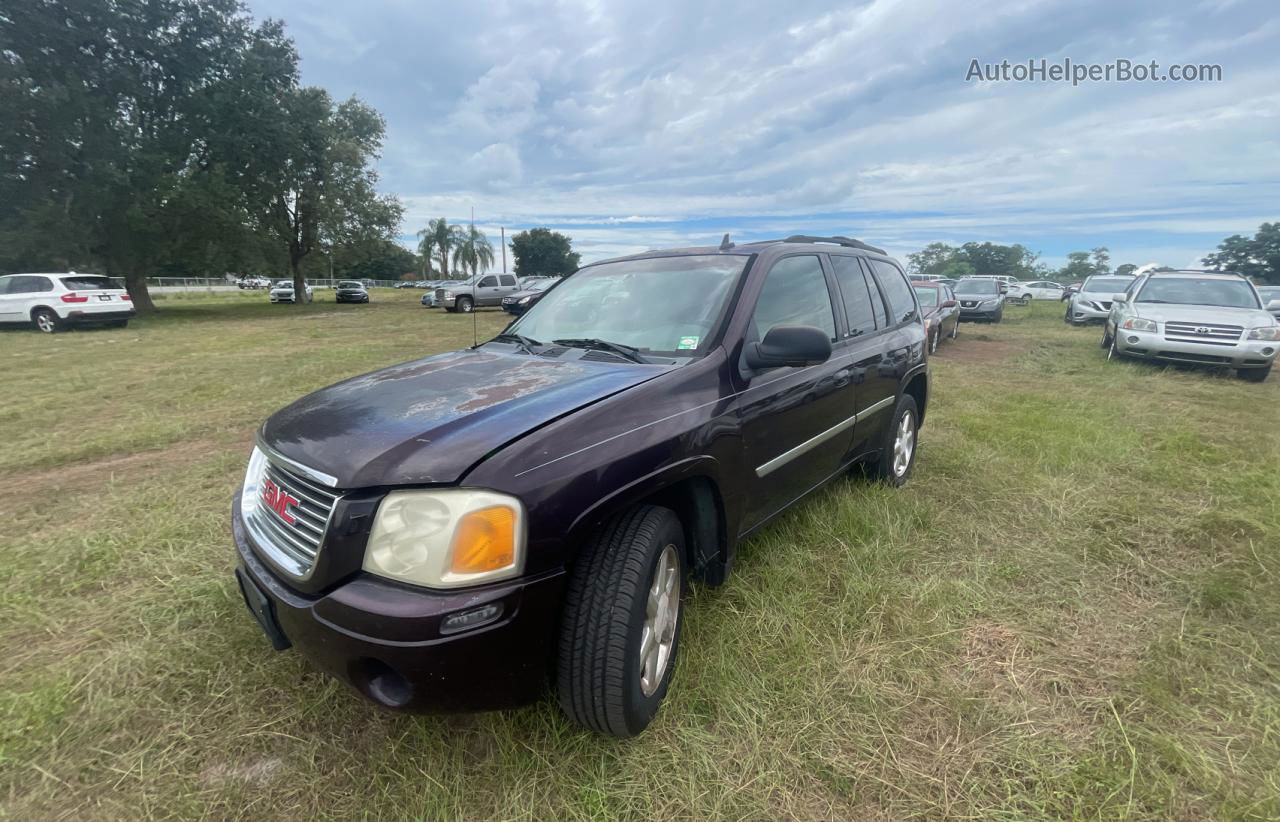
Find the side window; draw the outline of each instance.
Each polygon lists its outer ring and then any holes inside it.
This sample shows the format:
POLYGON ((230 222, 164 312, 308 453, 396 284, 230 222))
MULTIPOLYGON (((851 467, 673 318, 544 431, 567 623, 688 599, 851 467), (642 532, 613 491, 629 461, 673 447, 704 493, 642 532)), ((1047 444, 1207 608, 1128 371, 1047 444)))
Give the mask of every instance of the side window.
POLYGON ((10 286, 16 281, 17 277, 0 277, 0 296, 10 292, 10 286))
POLYGON ((917 308, 912 289, 900 271, 893 265, 877 260, 869 260, 884 292, 891 314, 890 324, 895 325, 899 322, 906 321, 916 316, 917 308))
MULTIPOLYGON (((830 257, 846 311, 850 335, 855 337, 874 332, 877 327, 876 304, 880 303, 880 297, 873 284, 869 285, 856 257, 833 255, 830 257)), ((882 307, 879 312, 880 325, 884 325, 882 307)))
POLYGON ((497 278, 493 276, 487 276, 479 280, 478 287, 495 287, 498 283, 497 278))
POLYGON ((834 342, 836 334, 833 307, 819 258, 815 255, 802 255, 779 260, 768 273, 753 315, 752 326, 757 339, 762 340, 771 328, 781 325, 807 325, 823 329, 834 342))
POLYGON ((500 276, 500 282, 502 286, 514 286, 517 285, 515 275, 504 275, 506 274, 500 276))

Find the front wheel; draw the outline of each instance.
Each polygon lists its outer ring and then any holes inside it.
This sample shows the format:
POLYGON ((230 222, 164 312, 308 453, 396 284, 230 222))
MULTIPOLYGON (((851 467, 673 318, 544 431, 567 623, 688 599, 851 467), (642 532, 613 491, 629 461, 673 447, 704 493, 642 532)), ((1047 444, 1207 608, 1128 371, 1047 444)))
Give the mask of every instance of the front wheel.
POLYGON ((474 309, 474 305, 472 299, 468 297, 459 297, 456 302, 456 310, 462 313, 471 313, 474 309))
POLYGON ((1241 369, 1236 372, 1237 376, 1242 379, 1250 382, 1259 383, 1264 382, 1268 377, 1271 371, 1271 366, 1269 365, 1264 368, 1250 369, 1241 369))
POLYGON ((563 711, 572 719, 590 730, 617 737, 634 737, 648 726, 665 696, 673 670, 681 626, 684 589, 684 536, 680 520, 672 510, 656 506, 640 506, 614 517, 589 541, 570 574, 559 643, 557 681, 558 701, 563 711))
POLYGON ((950 338, 954 341, 957 337, 960 324, 958 317, 953 324, 952 333, 951 331, 950 338))
POLYGON ((1104 349, 1109 349, 1113 348, 1114 339, 1106 324, 1104 324, 1104 329, 1102 338, 1100 342, 1100 347, 1104 349))
POLYGON ((929 352, 931 355, 936 353, 941 333, 940 328, 938 331, 930 335, 929 352))
POLYGON ((997 324, 1002 321, 1003 313, 1002 309, 992 316, 991 322, 997 324))

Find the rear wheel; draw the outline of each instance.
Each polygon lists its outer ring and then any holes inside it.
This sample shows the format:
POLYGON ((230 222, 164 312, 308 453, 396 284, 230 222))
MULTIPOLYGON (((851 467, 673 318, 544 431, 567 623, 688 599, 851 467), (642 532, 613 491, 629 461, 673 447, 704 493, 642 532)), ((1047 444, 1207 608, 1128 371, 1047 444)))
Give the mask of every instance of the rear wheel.
POLYGON ((1271 365, 1264 368, 1250 369, 1243 369, 1237 370, 1236 374, 1240 378, 1250 382, 1259 383, 1264 382, 1268 377, 1271 371, 1271 365))
POLYGON ((867 465, 867 474, 873 478, 896 487, 904 485, 911 475, 916 454, 916 439, 919 423, 919 411, 914 398, 908 394, 903 394, 895 405, 893 416, 888 427, 876 462, 867 465))
POLYGON ((611 519, 592 539, 570 573, 559 645, 557 683, 559 705, 572 720, 594 731, 617 737, 630 737, 642 732, 652 719, 666 694, 678 647, 684 589, 684 536, 680 520, 670 509, 654 506, 640 506, 611 519))
POLYGON ((32 315, 32 319, 37 329, 43 333, 55 333, 61 330, 64 326, 63 322, 53 310, 46 308, 39 308, 34 311, 32 315))

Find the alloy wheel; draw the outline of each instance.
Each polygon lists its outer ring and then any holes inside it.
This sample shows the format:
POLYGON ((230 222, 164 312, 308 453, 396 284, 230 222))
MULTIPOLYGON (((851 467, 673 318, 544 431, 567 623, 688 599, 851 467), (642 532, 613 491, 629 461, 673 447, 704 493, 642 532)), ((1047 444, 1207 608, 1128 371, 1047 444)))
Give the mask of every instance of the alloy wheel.
POLYGON ((45 333, 53 333, 55 329, 55 324, 51 316, 47 313, 39 313, 36 318, 36 324, 38 329, 45 333))
POLYGON ((671 657, 678 622, 680 598, 679 565, 675 545, 667 544, 658 556, 648 596, 639 652, 641 688, 645 696, 651 696, 661 684, 671 657))
POLYGON ((915 432, 913 414, 908 410, 901 416, 895 436, 893 448, 893 469, 895 477, 902 477, 910 465, 914 449, 915 432))

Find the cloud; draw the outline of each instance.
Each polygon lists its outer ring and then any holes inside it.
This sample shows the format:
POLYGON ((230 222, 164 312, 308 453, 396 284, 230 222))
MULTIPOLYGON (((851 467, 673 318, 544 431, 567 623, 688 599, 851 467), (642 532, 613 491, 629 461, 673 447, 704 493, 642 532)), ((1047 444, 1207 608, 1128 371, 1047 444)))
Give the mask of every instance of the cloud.
POLYGON ((340 97, 355 92, 380 109, 389 123, 381 170, 384 188, 407 203, 406 236, 429 216, 477 214, 486 224, 519 228, 548 223, 571 233, 586 259, 667 244, 714 243, 725 230, 745 239, 820 231, 854 234, 903 255, 933 240, 1023 242, 1056 263, 1071 249, 1110 244, 1113 259, 1160 259, 1177 265, 1210 249, 1226 234, 1252 232, 1263 219, 1280 219, 1280 104, 1271 45, 1280 24, 1262 0, 1232 0, 1170 10, 1162 1, 1026 0, 977 10, 942 0, 888 0, 843 4, 798 0, 749 8, 723 0, 692 4, 667 0, 592 2, 501 2, 457 5, 378 0, 316 10, 310 0, 252 0, 257 15, 281 17, 298 41, 305 81, 324 84, 340 97), (1221 63, 1220 83, 965 83, 968 63, 1036 60, 1221 63))

